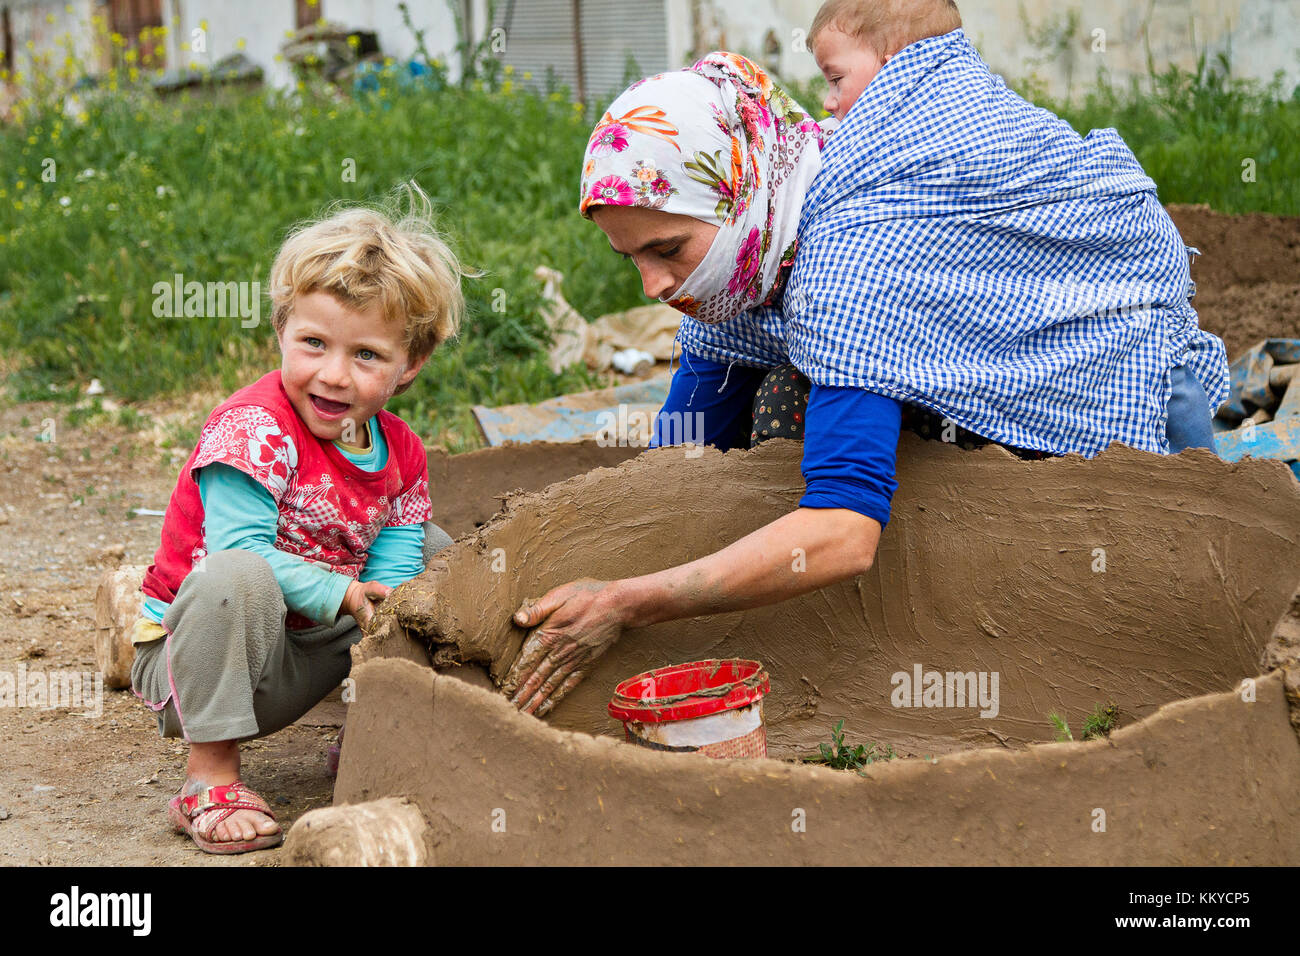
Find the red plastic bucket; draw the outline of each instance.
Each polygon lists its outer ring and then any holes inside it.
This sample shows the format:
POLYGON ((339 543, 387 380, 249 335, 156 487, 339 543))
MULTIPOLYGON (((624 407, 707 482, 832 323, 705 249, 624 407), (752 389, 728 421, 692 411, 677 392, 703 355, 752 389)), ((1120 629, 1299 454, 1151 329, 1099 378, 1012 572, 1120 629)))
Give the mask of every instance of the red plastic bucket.
POLYGON ((700 753, 712 757, 766 757, 766 738, 762 715, 762 699, 770 690, 769 678, 759 661, 731 659, 701 661, 660 668, 620 682, 608 707, 611 717, 624 722, 626 739, 634 744, 660 750, 700 753))

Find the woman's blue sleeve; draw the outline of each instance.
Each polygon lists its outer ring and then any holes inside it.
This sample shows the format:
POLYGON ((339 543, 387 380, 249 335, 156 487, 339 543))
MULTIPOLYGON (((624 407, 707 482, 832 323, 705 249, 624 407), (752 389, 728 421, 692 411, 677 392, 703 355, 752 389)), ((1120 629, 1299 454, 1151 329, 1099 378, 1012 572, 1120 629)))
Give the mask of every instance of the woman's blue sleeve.
POLYGON ((874 519, 884 526, 889 520, 892 496, 897 487, 895 473, 897 448, 901 424, 901 406, 897 401, 859 388, 817 386, 811 386, 806 415, 802 469, 807 488, 799 507, 848 509, 874 519))
POLYGON ((656 418, 651 448, 691 442, 714 446, 724 451, 737 446, 746 447, 751 426, 753 401, 757 388, 768 370, 733 364, 729 367, 683 350, 679 369, 672 379, 667 400, 656 418))
POLYGON ((275 548, 279 511, 270 492, 246 474, 229 465, 214 463, 197 470, 198 482, 203 507, 205 547, 208 553, 230 550, 245 550, 259 555, 267 560, 282 591, 287 608, 319 623, 328 624, 335 622, 351 578, 275 548))

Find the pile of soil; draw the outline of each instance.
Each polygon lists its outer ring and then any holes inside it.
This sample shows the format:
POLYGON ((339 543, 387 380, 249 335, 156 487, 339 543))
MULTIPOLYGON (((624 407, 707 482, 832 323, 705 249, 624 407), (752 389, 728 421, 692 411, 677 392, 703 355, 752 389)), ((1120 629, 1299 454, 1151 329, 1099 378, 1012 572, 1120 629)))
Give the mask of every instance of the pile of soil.
POLYGON ((1197 290, 1193 303, 1199 315, 1201 327, 1223 338, 1230 361, 1266 337, 1300 338, 1300 219, 1255 214, 1231 216, 1214 212, 1204 206, 1171 206, 1167 209, 1178 227, 1186 244, 1201 250, 1191 269, 1197 290))

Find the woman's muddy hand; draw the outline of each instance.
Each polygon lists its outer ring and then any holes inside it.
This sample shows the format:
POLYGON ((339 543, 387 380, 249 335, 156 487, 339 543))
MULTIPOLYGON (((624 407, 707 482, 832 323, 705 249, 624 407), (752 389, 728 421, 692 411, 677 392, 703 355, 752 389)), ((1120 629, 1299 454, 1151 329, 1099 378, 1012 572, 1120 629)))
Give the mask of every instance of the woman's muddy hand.
POLYGON ((502 688, 516 706, 527 713, 543 716, 583 679, 592 664, 619 638, 625 625, 618 602, 614 599, 615 583, 583 579, 553 589, 536 602, 528 601, 514 614, 513 621, 517 626, 533 629, 503 681, 502 688))

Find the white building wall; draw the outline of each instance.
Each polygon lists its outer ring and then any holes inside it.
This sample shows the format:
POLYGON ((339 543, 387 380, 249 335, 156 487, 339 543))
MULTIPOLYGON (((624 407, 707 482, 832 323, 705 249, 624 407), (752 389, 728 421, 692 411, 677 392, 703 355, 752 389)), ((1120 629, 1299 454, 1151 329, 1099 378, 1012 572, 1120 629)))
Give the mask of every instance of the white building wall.
POLYGON ((264 0, 163 0, 164 24, 169 32, 169 68, 208 67, 232 53, 240 52, 264 69, 265 82, 279 86, 292 85, 293 78, 287 63, 274 60, 281 44, 294 29, 295 5, 291 2, 268 2, 264 0), (194 46, 205 21, 207 27, 202 36, 204 50, 196 51, 194 46), (242 39, 244 46, 241 51, 239 44, 242 39))
MULTIPOLYGON (((402 61, 412 58, 417 50, 414 34, 405 26, 396 0, 324 0, 326 18, 350 28, 361 28, 376 32, 381 50, 387 55, 402 61)), ((444 0, 411 0, 408 5, 413 26, 425 31, 424 43, 431 57, 452 63, 458 40, 453 16, 444 0)))
MULTIPOLYGON (((1233 75, 1269 80, 1281 70, 1288 91, 1300 83, 1300 0, 1078 0, 958 0, 967 31, 994 70, 1012 79, 1035 77, 1056 97, 1079 92, 1094 82, 1100 67, 1118 84, 1146 76, 1148 46, 1158 70, 1171 63, 1190 69, 1203 48, 1212 62, 1217 53, 1231 51, 1233 75)), ((668 65, 687 66, 693 56, 721 47, 752 56, 780 75, 802 81, 819 76, 803 37, 822 0, 666 0, 668 65)), ((268 83, 284 87, 293 81, 288 65, 274 60, 287 34, 294 29, 294 0, 162 0, 164 21, 169 28, 169 65, 210 64, 236 50, 242 37, 246 56, 264 68, 268 83), (192 30, 208 20, 207 51, 202 54, 191 51, 192 30)), ((62 63, 62 38, 70 35, 81 60, 94 62, 90 17, 108 8, 93 0, 8 0, 15 43, 15 63, 6 66, 30 73, 32 53, 50 52, 56 68, 62 63)), ((376 30, 383 51, 406 60, 416 51, 414 37, 403 24, 396 0, 321 0, 326 18, 348 26, 376 30)), ((455 65, 455 22, 444 0, 410 0, 413 20, 425 30, 429 54, 455 65)), ((487 29, 486 0, 468 0, 474 11, 472 21, 480 37, 487 29)))
POLYGON ((958 0, 967 30, 989 65, 1004 75, 1016 77, 1038 76, 1057 97, 1093 86, 1100 68, 1114 81, 1126 84, 1131 77, 1144 78, 1148 75, 1147 49, 1159 71, 1171 64, 1194 69, 1198 52, 1204 50, 1212 64, 1217 54, 1230 52, 1232 75, 1268 81, 1281 69, 1288 93, 1300 82, 1300 0, 1156 0, 1152 3, 1135 3, 1130 0, 1092 0, 1088 3, 1064 3, 1057 0, 958 0))
MULTIPOLYGON (((1198 49, 1208 49, 1209 59, 1231 49, 1233 75, 1269 81, 1281 69, 1288 91, 1300 83, 1300 0, 1087 0, 957 0, 967 31, 992 69, 1014 80, 1034 76, 1056 97, 1094 84, 1099 66, 1117 83, 1147 76, 1147 43, 1158 70, 1172 63, 1187 68, 1194 67, 1198 49)), ((691 55, 720 47, 753 56, 782 76, 805 81, 820 75, 803 39, 821 0, 668 0, 670 60, 675 66, 689 65, 691 55), (777 53, 765 52, 764 41, 770 31, 780 44, 777 53)))

